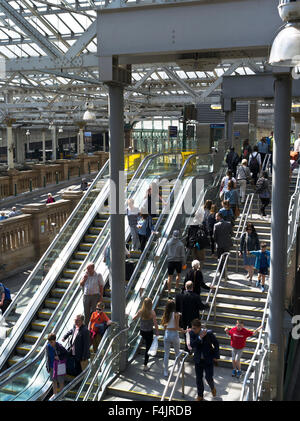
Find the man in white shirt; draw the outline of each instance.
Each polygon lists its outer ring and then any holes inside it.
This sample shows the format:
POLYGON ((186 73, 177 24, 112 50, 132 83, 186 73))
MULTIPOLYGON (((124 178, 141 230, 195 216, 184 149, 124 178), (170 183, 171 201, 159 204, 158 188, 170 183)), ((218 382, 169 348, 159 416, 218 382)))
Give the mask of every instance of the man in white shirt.
POLYGON ((300 151, 300 132, 298 135, 298 139, 295 141, 294 146, 294 151, 299 153, 300 151))
POLYGON ((104 282, 101 274, 97 273, 94 269, 94 263, 89 263, 86 268, 86 272, 80 282, 80 286, 83 288, 83 297, 84 315, 84 319, 87 327, 89 322, 92 312, 95 311, 96 305, 98 302, 103 300, 103 292, 104 282))

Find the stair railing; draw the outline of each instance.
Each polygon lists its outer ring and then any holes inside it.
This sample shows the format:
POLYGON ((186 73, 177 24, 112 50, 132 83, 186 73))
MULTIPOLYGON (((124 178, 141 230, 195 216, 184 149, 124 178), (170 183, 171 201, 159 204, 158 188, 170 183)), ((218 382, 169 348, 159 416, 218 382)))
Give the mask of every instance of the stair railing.
POLYGON ((262 164, 261 170, 264 171, 270 172, 269 171, 270 167, 271 154, 266 154, 264 158, 264 160, 262 164))
POLYGON ((180 351, 180 352, 176 357, 175 362, 172 367, 168 380, 163 392, 161 399, 161 401, 165 401, 166 399, 166 395, 169 389, 171 380, 173 376, 176 367, 178 366, 178 372, 173 385, 168 401, 172 401, 175 391, 177 385, 181 374, 182 380, 182 397, 186 396, 185 395, 185 384, 184 380, 185 374, 185 361, 188 355, 189 355, 188 352, 184 351, 180 351))
MULTIPOLYGON (((241 401, 247 400, 254 401, 258 400, 261 390, 265 364, 264 363, 267 355, 268 349, 268 333, 262 329, 259 334, 256 348, 251 360, 244 378, 240 400, 241 401)), ((268 292, 267 298, 264 309, 261 325, 265 326, 266 321, 266 317, 268 313, 270 301, 270 289, 268 292)))
MULTIPOLYGON (((205 322, 207 323, 209 320, 211 316, 212 312, 214 312, 214 320, 216 320, 216 310, 217 296, 221 281, 223 277, 225 278, 225 282, 226 282, 227 276, 227 265, 230 254, 229 252, 225 252, 220 256, 215 274, 213 280, 211 284, 211 288, 206 299, 205 303, 208 304, 213 290, 213 296, 207 316, 205 322)), ((205 311, 204 309, 201 316, 201 320, 203 320, 205 311)))
MULTIPOLYGON (((154 310, 158 303, 161 294, 164 288, 164 282, 160 281, 165 278, 161 272, 165 272, 166 261, 166 257, 165 255, 162 263, 161 261, 161 269, 154 279, 154 282, 148 283, 144 292, 143 296, 152 297, 153 305, 154 310)), ((107 365, 101 375, 101 382, 98 386, 97 391, 95 392, 93 400, 100 400, 104 394, 107 386, 116 375, 113 369, 113 363, 119 354, 117 353, 112 356, 111 361, 107 365)), ((83 382, 77 394, 77 399, 83 391, 83 386, 88 378, 90 378, 90 372, 87 368, 79 377, 75 379, 60 393, 55 398, 55 400, 60 400, 66 395, 69 390, 81 382, 83 382)), ((130 335, 128 346, 132 345, 136 350, 140 341, 139 328, 138 320, 130 324, 129 329, 132 331, 128 334, 130 335)), ((90 387, 86 393, 85 391, 84 401, 89 400, 92 392, 90 387)), ((93 361, 99 361, 100 355, 100 351, 97 351, 93 361)), ((195 209, 202 202, 203 198, 200 199, 196 202, 195 209)), ((96 370, 95 376, 100 373, 100 368, 96 370)), ((134 350, 130 359, 129 360, 134 358, 134 350)), ((108 345, 107 352, 111 347, 113 345, 108 345)), ((140 302, 142 301, 142 297, 140 297, 140 302)), ((101 342, 101 350, 103 346, 101 342)), ((107 346, 107 340, 105 346, 107 346)), ((118 351, 123 352, 124 350, 118 351)), ((103 362, 101 366, 102 368, 103 362)))
MULTIPOLYGON (((260 332, 256 348, 244 378, 240 401, 254 400, 258 400, 265 391, 264 386, 267 370, 267 363, 270 362, 271 346, 269 343, 269 337, 267 332, 263 328, 260 332)), ((297 230, 299 225, 300 211, 300 170, 298 173, 296 184, 295 191, 290 200, 288 221, 288 257, 287 262, 289 262, 289 257, 293 247, 294 247, 296 238, 297 230)), ((262 325, 264 326, 266 322, 266 317, 269 311, 270 297, 270 291, 269 289, 262 319, 262 325)))
POLYGON ((239 267, 239 245, 240 239, 245 230, 246 226, 250 213, 252 218, 252 209, 253 205, 254 193, 252 193, 247 195, 242 214, 240 217, 240 219, 238 227, 234 240, 236 251, 236 272, 238 271, 239 267))

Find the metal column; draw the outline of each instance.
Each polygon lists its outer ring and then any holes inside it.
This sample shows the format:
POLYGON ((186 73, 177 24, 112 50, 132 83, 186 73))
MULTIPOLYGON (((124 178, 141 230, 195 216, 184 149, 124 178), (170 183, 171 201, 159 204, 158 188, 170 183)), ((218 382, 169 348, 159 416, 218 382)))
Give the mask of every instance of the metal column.
POLYGON ((46 161, 46 134, 44 128, 42 131, 42 162, 45 163, 46 161))
MULTIPOLYGON (((110 283, 112 287, 111 295, 112 311, 112 320, 118 323, 121 331, 125 326, 125 218, 123 210, 125 201, 124 183, 120 183, 120 175, 124 173, 124 104, 123 93, 124 87, 120 84, 112 83, 107 86, 109 86, 109 111, 110 145, 109 152, 110 178, 112 185, 110 189, 110 217, 111 239, 111 258, 110 283)), ((123 353, 120 364, 120 371, 124 370, 126 366, 126 353, 123 353)), ((121 348, 126 344, 124 336, 120 341, 121 348)))
POLYGON ((226 138, 229 147, 234 146, 233 141, 233 113, 232 111, 228 111, 225 113, 226 129, 226 138))
POLYGON ((56 151, 57 140, 56 142, 56 128, 54 125, 51 130, 52 140, 52 159, 54 162, 57 158, 56 151))
POLYGON ((13 169, 14 167, 13 148, 13 139, 12 128, 12 124, 11 122, 7 122, 7 159, 8 169, 13 169))
POLYGON ((79 140, 78 147, 79 145, 78 151, 78 155, 84 153, 84 128, 82 127, 80 127, 79 134, 79 140))
POLYGON ((276 380, 274 400, 283 400, 283 392, 284 358, 283 325, 285 298, 285 290, 287 271, 287 233, 288 227, 289 187, 289 169, 290 163, 289 159, 290 139, 291 117, 291 98, 292 80, 290 74, 276 75, 274 87, 275 89, 275 107, 274 111, 275 133, 275 140, 273 148, 273 162, 272 203, 271 260, 270 291, 270 313, 268 322, 269 324, 270 342, 276 349, 278 357, 276 364, 276 380))

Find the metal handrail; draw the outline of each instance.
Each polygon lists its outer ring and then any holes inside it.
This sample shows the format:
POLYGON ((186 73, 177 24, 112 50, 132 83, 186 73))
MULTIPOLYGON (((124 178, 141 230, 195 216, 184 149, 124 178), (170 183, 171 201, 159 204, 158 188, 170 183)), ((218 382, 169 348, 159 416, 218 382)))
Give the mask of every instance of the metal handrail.
MULTIPOLYGON (((155 228, 155 232, 159 228, 163 219, 167 213, 167 211, 170 211, 168 206, 170 205, 176 191, 181 180, 184 176, 184 174, 191 160, 196 157, 202 154, 192 154, 185 162, 182 168, 179 173, 175 183, 170 193, 167 201, 156 223, 155 228)), ((152 242, 155 237, 155 233, 153 231, 149 238, 146 246, 141 256, 138 261, 138 262, 126 287, 126 294, 130 293, 131 288, 136 276, 139 272, 140 268, 144 262, 146 256, 149 250, 152 245, 152 242)))
POLYGON ((166 385, 163 392, 161 399, 161 401, 164 401, 166 397, 167 392, 169 388, 171 379, 174 373, 175 368, 177 365, 179 361, 180 358, 181 360, 180 365, 178 368, 178 374, 173 385, 170 396, 169 395, 168 401, 172 401, 179 378, 179 377, 181 373, 182 379, 182 396, 184 396, 184 374, 185 376, 184 364, 186 359, 189 354, 185 351, 179 351, 181 352, 177 355, 171 371, 166 385))
POLYGON ((236 248, 236 271, 238 271, 239 265, 238 254, 240 253, 238 252, 239 246, 239 242, 242 235, 245 231, 246 225, 249 217, 250 211, 252 216, 252 210, 254 195, 254 193, 252 193, 247 195, 245 203, 243 210, 242 216, 240 217, 240 221, 237 232, 234 238, 234 240, 236 248))
MULTIPOLYGON (((240 400, 243 401, 246 392, 246 388, 249 382, 250 376, 252 372, 253 366, 260 349, 262 342, 263 335, 266 335, 266 332, 262 331, 264 330, 262 329, 259 334, 258 341, 256 348, 248 367, 246 374, 245 374, 242 388, 240 400)), ((262 320, 261 325, 264 326, 266 320, 266 316, 268 311, 268 309, 270 302, 270 289, 268 292, 266 301, 262 320)))
MULTIPOLYGON (((252 398, 256 400, 259 398, 262 387, 264 361, 269 352, 268 345, 268 333, 262 330, 261 329, 259 336, 257 345, 253 356, 250 362, 248 369, 244 378, 240 401, 249 400, 249 394, 252 394, 252 398), (262 355, 255 368, 255 378, 254 380, 250 377, 258 355, 262 355)), ((297 228, 299 224, 300 208, 300 171, 298 173, 295 190, 290 200, 289 209, 289 220, 288 229, 290 233, 290 242, 287 253, 289 258, 294 242, 295 243, 297 228), (293 219, 293 212, 296 208, 296 213, 293 219), (297 206, 296 204, 297 194, 298 195, 297 206), (292 225, 294 221, 294 225, 292 225)), ((264 325, 269 308, 271 298, 269 289, 262 319, 262 325, 264 325)))
MULTIPOLYGON (((10 312, 15 308, 17 301, 19 297, 28 286, 32 279, 36 276, 40 266, 44 263, 48 254, 54 249, 56 245, 59 240, 59 236, 55 236, 55 237, 49 246, 46 251, 37 263, 25 282, 20 289, 14 298, 12 302, 6 310, 3 316, 7 317, 10 312)), ((108 159, 100 171, 97 176, 91 184, 88 189, 72 212, 63 226, 60 230, 60 236, 65 232, 74 216, 81 207, 83 203, 86 199, 88 195, 93 189, 94 185, 99 181, 106 170, 109 163, 108 159)), ((4 319, 0 317, 0 323, 4 319)))
MULTIPOLYGON (((206 319, 206 322, 208 322, 210 318, 212 312, 214 309, 214 317, 216 317, 216 301, 218 292, 222 278, 225 277, 225 282, 227 279, 227 264, 230 254, 229 252, 225 252, 219 258, 217 267, 211 286, 214 290, 214 293, 206 319), (222 268, 220 272, 220 267, 222 263, 222 268), (224 273, 225 271, 225 275, 224 277, 224 273)), ((211 296, 212 290, 211 288, 206 299, 206 304, 209 304, 210 294, 211 296)), ((203 310, 202 313, 201 320, 203 320, 205 310, 203 310)))
MULTIPOLYGON (((15 375, 20 373, 19 371, 15 372, 20 367, 24 365, 31 357, 44 340, 46 334, 53 321, 60 310, 60 305, 58 305, 47 322, 47 323, 41 332, 38 339, 28 353, 20 360, 0 374, 0 387, 2 387, 4 383, 8 381, 15 375), (13 373, 10 377, 11 371, 13 373)), ((81 288, 78 281, 81 276, 84 269, 84 263, 90 260, 90 256, 92 255, 100 240, 100 235, 99 238, 93 245, 90 250, 81 267, 73 278, 65 293, 65 297, 61 299, 60 303, 64 302, 70 292, 77 283, 77 286, 69 300, 68 300, 63 312, 56 323, 56 331, 60 328, 62 324, 65 320, 65 315, 71 308, 73 303, 81 288)), ((103 249, 103 245, 104 241, 102 239, 102 243, 98 249, 103 249)), ((37 356, 29 363, 32 363, 36 360, 38 356, 37 356)), ((45 346, 43 346, 39 353, 43 352, 45 346)))
MULTIPOLYGON (((161 283, 160 279, 164 279, 164 277, 161 273, 164 269, 166 262, 166 256, 164 256, 163 261, 160 266, 160 271, 156 276, 154 282, 148 283, 150 287, 150 291, 147 291, 147 296, 152 296, 154 290, 155 294, 153 298, 153 308, 155 309, 158 303, 161 293, 164 288, 164 283, 161 283), (160 286, 158 289, 157 286, 160 282, 160 286)), ((112 381, 112 378, 109 378, 109 380, 106 380, 108 376, 109 376, 109 371, 108 373, 109 368, 108 367, 104 375, 102 377, 102 381, 100 386, 99 384, 98 390, 95 395, 96 397, 101 386, 102 388, 101 397, 105 391, 106 385, 112 381)), ((136 350, 140 341, 138 338, 139 334, 134 334, 135 330, 136 330, 138 325, 138 321, 135 321, 134 330, 131 336, 130 342, 134 342, 136 346, 135 349, 136 350)), ((202 202, 204 196, 206 191, 201 199, 200 196, 195 205, 194 210, 198 207, 200 202, 202 202)), ((142 298, 138 293, 139 302, 141 302, 142 298)), ((85 400, 89 399, 86 395, 85 400)), ((134 325, 131 322, 130 327, 134 325)), ((113 364, 111 360, 110 366, 113 364)), ((135 351, 134 353, 132 358, 134 358, 135 351)), ((96 361, 96 358, 93 360, 96 361)))
MULTIPOLYGON (((15 364, 0 374, 0 381, 4 376, 5 380, 9 381, 12 376, 7 378, 11 372, 13 372, 18 369, 18 367, 24 364, 32 355, 44 340, 44 335, 47 331, 52 322, 55 318, 57 314, 60 310, 60 304, 55 309, 51 316, 46 325, 43 329, 38 339, 27 355, 15 364)), ((90 257, 98 246, 101 239, 100 235, 89 251, 81 266, 81 268, 77 271, 65 293, 63 298, 60 300, 65 300, 65 298, 72 289, 75 284, 78 283, 78 286, 73 293, 72 298, 69 302, 73 302, 73 298, 78 294, 78 290, 80 289, 78 281, 84 269, 84 263, 90 260, 90 257)), ((68 304, 66 308, 60 317, 56 325, 56 328, 59 328, 64 319, 64 315, 69 308, 68 304)), ((153 156, 148 155, 139 166, 134 176, 140 171, 140 169, 145 161, 146 160, 150 159, 145 168, 147 168, 153 156)), ((105 239, 102 239, 102 242, 100 243, 99 250, 103 251, 105 244, 105 239)), ((105 231, 106 223, 102 230, 105 231)), ((4 381, 0 382, 0 387, 3 382, 4 381)), ((97 259, 97 254, 94 258, 97 259)), ((142 174, 145 172, 143 170, 142 174)), ((132 180, 135 178, 133 176, 132 180)), ((104 198, 102 201, 106 200, 104 198)), ((130 182, 128 186, 130 186, 130 182)))
MULTIPOLYGON (((164 269, 166 261, 166 256, 164 256, 164 260, 161 264, 159 273, 156 276, 154 282, 148 283, 150 287, 150 291, 147 291, 147 296, 151 297, 154 291, 153 304, 153 309, 155 309, 158 303, 161 293, 164 288, 164 283, 161 283, 161 279, 165 277, 160 275, 164 269), (160 283, 160 287, 158 289, 157 287, 160 283)), ((134 342, 137 346, 140 341, 138 338, 139 334, 134 334, 138 326, 138 319, 130 324, 130 328, 133 327, 133 331, 129 342, 134 342)), ((97 392, 95 394, 95 398, 99 392, 99 389, 102 387, 101 395, 103 395, 105 390, 106 385, 103 388, 103 384, 109 374, 109 368, 108 366, 106 372, 102 375, 101 379, 101 383, 98 388, 97 392)), ((143 298, 137 293, 137 297, 139 300, 139 305, 143 298)), ((89 400, 87 394, 84 400, 89 400)), ((109 365, 112 366, 112 360, 109 365)))
POLYGON ((267 153, 264 158, 264 160, 262 164, 261 170, 264 171, 269 171, 270 162, 271 156, 272 155, 267 153))

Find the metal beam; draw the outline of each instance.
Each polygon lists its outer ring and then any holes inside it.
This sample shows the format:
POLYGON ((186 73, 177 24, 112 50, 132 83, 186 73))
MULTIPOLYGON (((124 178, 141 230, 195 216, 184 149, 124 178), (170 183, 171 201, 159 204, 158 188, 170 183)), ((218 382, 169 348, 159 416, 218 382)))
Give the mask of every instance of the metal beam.
POLYGON ((191 89, 188 84, 184 81, 176 74, 168 68, 164 66, 162 68, 170 78, 176 82, 181 88, 191 95, 191 97, 195 99, 195 101, 198 97, 194 90, 191 89))
POLYGON ((219 54, 224 51, 233 54, 237 51, 243 53, 243 57, 249 56, 253 50, 265 51, 262 56, 266 56, 274 35, 282 23, 273 0, 221 0, 217 1, 202 1, 167 3, 163 5, 151 4, 141 7, 123 7, 119 9, 106 10, 105 7, 98 11, 98 36, 101 41, 101 56, 126 56, 130 58, 137 59, 144 63, 144 56, 164 56, 170 54, 200 53, 219 54), (111 27, 117 28, 118 36, 118 42, 111 36, 111 27), (155 30, 152 29, 155 22, 155 30))
POLYGON ((61 51, 38 31, 19 13, 5 0, 0 0, 0 9, 4 11, 7 17, 10 19, 25 33, 47 54, 54 58, 62 58, 62 54, 61 51))
MULTIPOLYGON (((244 76, 228 76, 224 77, 222 86, 223 90, 223 98, 233 99, 247 100, 256 99, 274 98, 274 74, 270 73, 264 73, 260 74, 244 76)), ((292 80, 292 97, 300 97, 300 80, 292 80)))
POLYGON ((87 46, 96 36, 97 24, 96 19, 89 27, 85 32, 72 46, 65 55, 66 59, 67 59, 71 61, 84 50, 87 46))
POLYGON ((229 75, 233 73, 236 69, 242 65, 242 63, 243 62, 239 61, 235 63, 234 63, 225 71, 223 75, 218 78, 214 83, 212 83, 206 91, 199 96, 199 101, 197 102, 201 102, 207 97, 216 89, 222 84, 223 80, 224 77, 229 75))

